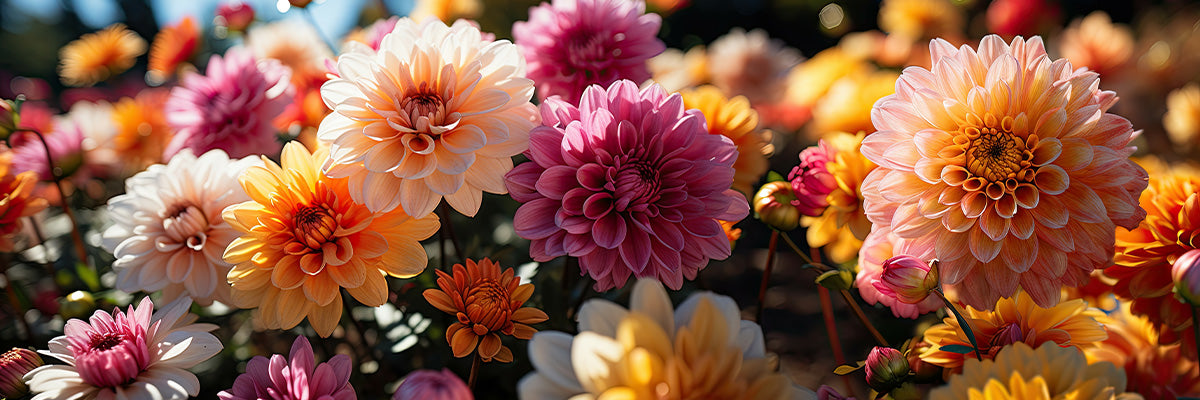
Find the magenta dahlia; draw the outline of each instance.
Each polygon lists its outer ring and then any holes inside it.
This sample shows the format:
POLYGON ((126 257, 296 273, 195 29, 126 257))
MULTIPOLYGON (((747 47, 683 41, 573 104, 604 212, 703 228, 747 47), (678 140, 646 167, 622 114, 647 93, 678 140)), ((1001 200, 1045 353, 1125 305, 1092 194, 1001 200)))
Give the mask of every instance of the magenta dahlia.
POLYGON ((662 22, 657 14, 646 14, 644 1, 618 0, 554 0, 552 4, 543 3, 530 9, 529 20, 514 23, 512 31, 515 42, 527 61, 528 77, 534 80, 541 100, 557 94, 572 103, 592 84, 607 86, 620 79, 642 82, 651 77, 646 61, 665 50, 665 44, 656 37, 662 22))
POLYGON ((531 241, 531 257, 541 262, 563 255, 579 257, 581 270, 596 280, 595 288, 600 291, 623 286, 630 276, 657 278, 671 288, 679 289, 685 277, 692 280, 709 259, 728 257, 731 247, 718 221, 737 221, 747 216, 749 208, 744 196, 731 188, 737 151, 730 138, 707 134, 704 116, 697 110, 685 110, 680 94, 669 95, 655 83, 640 91, 633 81, 621 80, 604 89, 596 84, 586 89, 578 107, 556 98, 547 99, 541 106, 542 124, 530 133, 530 149, 525 153, 532 161, 517 166, 505 176, 509 192, 523 205, 517 210, 514 222, 517 234, 531 241))
POLYGON ((334 355, 328 362, 316 363, 313 350, 308 340, 302 335, 294 340, 288 358, 276 353, 269 358, 258 355, 248 362, 245 373, 236 378, 232 388, 218 393, 217 399, 224 400, 287 399, 350 400, 358 399, 356 393, 349 381, 352 370, 352 363, 349 357, 343 354, 334 355))
POLYGON ((255 60, 249 51, 239 47, 228 50, 223 57, 214 54, 207 66, 206 75, 190 74, 184 77, 181 85, 173 89, 165 106, 166 120, 176 133, 164 152, 164 160, 184 149, 190 149, 196 154, 202 154, 214 149, 224 150, 233 159, 255 154, 277 154, 282 146, 276 139, 276 129, 271 122, 288 107, 292 99, 291 71, 273 59, 255 60))

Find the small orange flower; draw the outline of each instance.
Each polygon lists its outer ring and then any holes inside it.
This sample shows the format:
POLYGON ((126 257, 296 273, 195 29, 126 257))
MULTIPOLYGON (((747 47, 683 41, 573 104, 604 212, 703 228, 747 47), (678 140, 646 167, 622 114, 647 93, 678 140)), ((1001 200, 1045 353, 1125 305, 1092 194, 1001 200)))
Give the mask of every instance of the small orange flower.
POLYGON ((162 156, 173 135, 171 128, 167 125, 163 108, 170 91, 163 89, 145 89, 133 98, 124 98, 113 105, 112 118, 117 129, 113 138, 115 150, 119 153, 129 170, 139 171, 150 165, 163 162, 162 156))
POLYGON ((59 74, 64 83, 71 86, 89 86, 125 71, 134 65, 137 57, 145 53, 147 45, 144 39, 128 29, 122 24, 114 24, 101 31, 85 35, 61 48, 59 74))
POLYGON ((502 344, 498 334, 529 340, 537 330, 528 325, 545 321, 549 318, 543 311, 532 307, 521 307, 534 292, 533 284, 520 284, 520 279, 516 277, 512 268, 501 270, 498 264, 486 258, 477 262, 467 259, 465 264, 453 265, 453 276, 437 269, 439 289, 428 289, 423 293, 429 303, 440 310, 456 316, 457 320, 445 333, 455 357, 464 357, 472 353, 478 345, 479 354, 483 361, 511 362, 513 358, 511 350, 502 344))
POLYGON ((20 218, 32 215, 48 207, 47 200, 31 196, 38 181, 36 172, 28 171, 17 174, 12 173, 11 167, 12 151, 5 151, 0 154, 0 193, 4 193, 0 197, 0 252, 9 252, 14 250, 14 236, 21 230, 22 224, 20 218))
POLYGON ((160 83, 174 76, 177 69, 180 64, 190 59, 195 52, 199 44, 199 31, 192 16, 186 16, 176 24, 164 27, 155 37, 150 49, 147 79, 153 83, 160 83))

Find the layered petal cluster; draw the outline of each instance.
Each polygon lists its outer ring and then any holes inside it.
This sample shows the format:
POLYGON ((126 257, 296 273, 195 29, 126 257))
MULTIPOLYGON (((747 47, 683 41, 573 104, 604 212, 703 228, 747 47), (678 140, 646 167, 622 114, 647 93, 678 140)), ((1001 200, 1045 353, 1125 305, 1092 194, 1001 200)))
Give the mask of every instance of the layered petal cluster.
POLYGON ((146 52, 147 42, 122 24, 114 24, 100 31, 86 34, 62 47, 59 51, 60 62, 58 71, 63 83, 72 86, 91 86, 127 70, 135 64, 137 57, 146 52))
POLYGON ((560 332, 539 332, 531 341, 529 351, 535 371, 521 379, 518 385, 519 397, 526 400, 557 399, 647 399, 771 400, 817 399, 814 392, 793 385, 785 375, 779 372, 776 359, 766 353, 761 329, 756 323, 741 320, 738 307, 731 298, 707 292, 693 294, 675 310, 662 284, 649 278, 635 283, 628 309, 601 299, 590 300, 581 307, 579 317, 579 334, 575 336, 560 332))
POLYGON ((527 340, 537 331, 529 325, 545 321, 549 317, 542 311, 533 307, 522 307, 534 292, 533 284, 521 284, 512 267, 501 270, 499 265, 486 258, 478 262, 468 259, 465 264, 454 264, 451 275, 437 269, 439 289, 429 289, 424 292, 424 296, 430 304, 444 312, 455 315, 456 321, 447 330, 445 335, 456 357, 466 357, 476 350, 483 361, 511 362, 513 358, 512 351, 501 343, 500 334, 527 340))
POLYGON ((962 373, 951 377, 947 385, 933 390, 929 394, 930 400, 956 400, 961 399, 984 400, 1040 400, 1063 399, 1096 400, 1127 400, 1142 399, 1136 394, 1126 392, 1126 377, 1117 367, 1107 362, 1089 363, 1078 349, 1047 344, 1040 345, 1036 349, 1023 343, 1017 343, 998 353, 994 359, 979 361, 973 358, 967 361, 962 373))
POLYGON ((269 359, 262 356, 256 356, 247 363, 245 372, 237 377, 232 388, 219 392, 217 398, 221 400, 298 399, 341 400, 357 400, 357 395, 349 380, 354 365, 346 354, 337 354, 326 362, 316 364, 314 352, 307 338, 300 336, 294 340, 288 357, 274 353, 269 359))
POLYGON ((826 250, 830 259, 838 263, 850 261, 856 256, 864 240, 873 228, 864 211, 864 192, 861 187, 868 174, 876 168, 875 163, 863 156, 859 149, 864 140, 865 133, 860 132, 856 135, 840 132, 824 135, 817 147, 822 149, 808 158, 801 154, 801 164, 788 175, 797 193, 797 201, 793 203, 809 211, 820 211, 815 215, 809 214, 801 217, 801 226, 808 228, 806 234, 809 245, 815 247, 828 246, 826 250), (801 200, 801 191, 805 192, 804 198, 809 200, 801 200), (818 207, 821 203, 828 204, 823 209, 818 207), (819 198, 824 192, 824 199, 819 198))
POLYGON ((199 395, 200 383, 196 376, 187 370, 219 353, 223 346, 211 332, 218 327, 211 324, 195 324, 196 316, 187 313, 192 301, 186 298, 175 300, 154 313, 154 305, 147 296, 136 307, 131 304, 125 313, 116 308, 111 314, 97 310, 88 322, 77 319, 67 321, 64 335, 50 341, 47 349, 39 352, 58 359, 66 364, 46 365, 30 371, 26 378, 35 400, 69 399, 163 399, 182 400, 199 395))
POLYGON ((782 84, 791 69, 803 60, 798 51, 785 45, 783 41, 770 38, 765 30, 757 29, 748 32, 739 27, 735 27, 728 33, 718 38, 708 47, 708 70, 712 84, 720 88, 731 95, 741 95, 747 97, 751 103, 756 105, 775 102, 783 96, 786 86, 782 84))
POLYGON ((1178 299, 1173 291, 1175 284, 1171 274, 1172 264, 1186 253, 1200 247, 1200 170, 1190 165, 1179 165, 1155 173, 1149 188, 1141 194, 1140 204, 1149 214, 1135 229, 1117 231, 1115 264, 1103 270, 1105 275, 1116 280, 1111 291, 1119 297, 1130 301, 1133 314, 1146 316, 1160 328, 1161 340, 1165 343, 1173 343, 1184 340, 1186 352, 1195 348, 1190 306, 1178 299))
POLYGON ((961 300, 979 309, 992 309, 999 297, 1012 296, 1021 287, 1043 308, 1057 303, 1062 286, 1082 286, 1093 269, 1102 268, 1111 261, 1116 226, 1132 228, 1146 216, 1135 200, 1147 184, 1147 172, 1127 158, 1136 149, 1129 144, 1136 135, 1128 119, 1106 112, 1118 100, 1113 92, 1098 90, 1098 75, 1083 68, 1075 69, 1066 59, 1050 60, 1039 37, 1015 39, 1009 44, 994 35, 983 38, 977 50, 965 45, 957 49, 941 39, 930 42, 933 69, 907 68, 896 83, 897 93, 880 99, 871 115, 878 131, 863 140, 861 152, 880 167, 871 172, 861 186, 868 220, 914 242, 911 246, 940 260, 943 283, 956 286, 961 300))
POLYGON ((444 368, 440 371, 430 370, 418 370, 408 374, 393 395, 392 400, 471 400, 475 398, 466 384, 452 372, 444 368))
POLYGON ((225 207, 250 199, 236 180, 249 167, 263 165, 258 158, 230 159, 222 150, 213 150, 198 157, 187 151, 177 154, 166 164, 155 164, 126 180, 126 193, 109 199, 108 211, 115 224, 104 230, 102 244, 116 259, 112 266, 117 275, 116 288, 129 293, 162 291, 164 301, 171 301, 181 296, 189 296, 201 305, 210 305, 214 300, 232 305, 229 285, 226 278, 232 266, 223 259, 225 248, 240 234, 221 218, 225 207))
POLYGON ((289 81, 290 71, 275 60, 256 60, 246 48, 236 47, 225 52, 224 57, 214 54, 207 64, 205 75, 190 73, 183 77, 181 85, 174 88, 165 106, 167 123, 177 132, 165 150, 164 158, 168 158, 184 149, 201 154, 213 149, 222 149, 232 157, 239 158, 254 154, 277 154, 280 148, 272 122, 289 104, 293 89, 289 81))
POLYGON ((328 80, 320 90, 326 105, 334 111, 320 123, 318 138, 332 146, 324 172, 334 178, 348 178, 351 197, 374 211, 389 211, 400 206, 411 215, 421 217, 433 211, 442 199, 459 212, 472 217, 479 209, 483 192, 507 194, 502 175, 513 168, 511 158, 528 147, 528 133, 537 123, 537 109, 531 102, 533 82, 525 78, 524 60, 512 42, 485 40, 478 28, 463 19, 448 27, 437 19, 418 24, 409 19, 401 19, 375 50, 355 42, 337 60, 338 77, 328 80))
POLYGON ((0 155, 0 193, 4 193, 0 197, 0 252, 11 252, 16 250, 15 245, 16 236, 23 228, 22 218, 32 215, 43 210, 48 206, 48 202, 44 199, 32 196, 38 180, 35 172, 29 171, 19 173, 13 170, 12 164, 13 152, 3 151, 0 155))
POLYGON ((295 20, 285 20, 253 26, 246 32, 246 46, 258 59, 273 59, 292 70, 290 78, 297 88, 317 87, 326 80, 325 61, 334 57, 317 31, 309 24, 295 20))
POLYGON ((920 259, 924 259, 922 255, 904 254, 904 240, 884 228, 877 228, 872 231, 863 242, 861 248, 858 259, 859 271, 855 279, 855 285, 858 289, 860 296, 869 304, 881 303, 891 309, 892 313, 897 317, 914 319, 923 314, 938 310, 943 306, 942 301, 934 296, 927 297, 919 303, 911 304, 900 301, 895 296, 889 296, 881 292, 876 286, 881 280, 884 271, 883 264, 893 257, 903 255, 911 255, 920 259))
POLYGON ((529 65, 529 76, 536 83, 539 98, 543 100, 556 95, 574 104, 589 85, 607 86, 621 79, 642 82, 650 78, 647 61, 665 50, 665 44, 657 38, 662 21, 658 14, 646 13, 644 1, 632 0, 554 0, 529 9, 529 21, 519 21, 513 24, 513 37, 529 65))
POLYGON ((738 147, 738 156, 733 166, 735 170, 733 188, 748 196, 754 193, 753 187, 767 171, 768 167, 767 155, 774 149, 770 144, 770 131, 760 130, 758 114, 750 105, 745 96, 736 96, 729 98, 716 86, 706 85, 694 89, 684 90, 681 94, 686 108, 700 110, 705 117, 709 133, 729 137, 738 147))
POLYGON ((1178 397, 1200 395, 1200 364, 1177 343, 1171 344, 1160 342, 1157 327, 1146 318, 1137 316, 1131 313, 1128 303, 1122 303, 1119 309, 1109 313, 1101 320, 1109 334, 1108 338, 1094 346, 1084 350, 1090 362, 1107 361, 1123 369, 1128 379, 1128 391, 1141 394, 1149 399, 1174 399, 1178 397))
POLYGON ((879 69, 881 70, 865 71, 850 74, 837 80, 812 108, 812 122, 807 129, 815 138, 830 132, 863 132, 870 133, 875 131, 871 118, 871 111, 875 102, 881 98, 895 93, 895 82, 899 75, 895 71, 879 69))
POLYGON ((596 280, 595 289, 601 291, 624 286, 630 276, 657 278, 673 289, 681 288, 684 278, 691 279, 711 260, 730 256, 730 245, 718 221, 739 221, 750 213, 745 196, 732 188, 737 150, 730 138, 706 132, 704 116, 697 110, 685 110, 680 95, 669 95, 659 86, 651 85, 640 91, 635 83, 622 79, 607 88, 589 86, 578 107, 556 98, 546 99, 541 108, 543 125, 530 132, 529 162, 517 166, 505 178, 514 199, 524 204, 515 212, 514 225, 518 235, 531 241, 531 257, 543 262, 565 254, 579 258, 581 271, 596 280))
POLYGON ((952 2, 947 0, 883 0, 881 4, 878 17, 880 29, 890 34, 900 36, 910 41, 926 40, 938 37, 960 37, 965 33, 966 19, 963 10, 952 2))
MULTIPOLYGON (((962 315, 970 325, 983 359, 993 359, 999 351, 1017 342, 1037 347, 1049 342, 1057 346, 1084 349, 1094 346, 1108 336, 1100 321, 1104 315, 1101 310, 1090 307, 1081 300, 1066 301, 1049 308, 1041 308, 1025 292, 1018 292, 1014 297, 1001 299, 990 312, 967 306, 962 315)), ((959 369, 965 360, 976 358, 974 352, 963 354, 942 350, 942 346, 955 345, 971 346, 970 341, 954 316, 948 316, 939 324, 925 330, 924 341, 931 346, 919 355, 923 361, 950 369, 959 369)))
POLYGON ((225 251, 224 260, 234 265, 228 275, 234 306, 256 309, 254 321, 267 329, 290 329, 306 317, 320 336, 329 337, 342 315, 342 288, 365 306, 378 307, 387 300, 388 288, 385 276, 407 278, 422 273, 428 261, 427 254, 419 242, 431 236, 439 227, 438 218, 430 213, 419 219, 410 217, 400 208, 387 212, 373 212, 350 198, 348 181, 321 175, 320 165, 329 156, 324 148, 310 154, 299 142, 290 142, 284 148, 280 165, 264 158, 265 165, 248 168, 238 179, 251 200, 227 207, 222 218, 240 234, 225 251))

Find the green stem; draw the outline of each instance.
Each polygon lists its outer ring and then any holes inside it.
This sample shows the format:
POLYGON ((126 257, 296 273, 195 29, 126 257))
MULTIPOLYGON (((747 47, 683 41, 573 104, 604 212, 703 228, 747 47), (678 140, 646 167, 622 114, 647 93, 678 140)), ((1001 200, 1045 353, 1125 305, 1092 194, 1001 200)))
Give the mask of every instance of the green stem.
POLYGON ((78 221, 68 203, 67 195, 63 189, 61 182, 62 178, 61 173, 55 166, 49 146, 41 132, 35 129, 23 128, 19 128, 15 131, 23 131, 35 134, 43 145, 48 167, 54 184, 60 195, 61 205, 65 215, 67 216, 72 226, 71 234, 80 263, 88 266, 95 270, 95 267, 91 266, 87 257, 86 246, 85 246, 78 221))
POLYGON ((768 288, 777 248, 778 239, 780 235, 779 230, 773 230, 770 238, 767 257, 759 292, 758 299, 759 306, 757 312, 757 321, 761 328, 764 322, 763 320, 764 312, 766 306, 765 301, 765 294, 768 288))
POLYGON ((969 324, 956 307, 943 294, 940 289, 935 289, 933 292, 943 301, 946 306, 955 317, 961 329, 963 330, 974 350, 978 360, 982 362, 982 357, 975 337, 969 324))

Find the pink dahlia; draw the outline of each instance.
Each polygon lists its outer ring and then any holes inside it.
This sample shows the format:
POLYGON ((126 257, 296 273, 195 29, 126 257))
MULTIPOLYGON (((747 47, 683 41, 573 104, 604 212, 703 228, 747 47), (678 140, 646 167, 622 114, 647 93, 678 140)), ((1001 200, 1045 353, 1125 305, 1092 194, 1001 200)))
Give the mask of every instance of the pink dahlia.
POLYGON ((875 228, 864 240, 859 255, 859 272, 856 277, 855 284, 859 291, 860 296, 869 304, 880 303, 891 309, 892 313, 897 317, 914 319, 923 314, 934 311, 942 307, 942 301, 935 296, 930 296, 915 304, 911 304, 900 301, 896 296, 883 293, 878 287, 884 272, 884 262, 896 256, 911 254, 918 259, 924 259, 928 254, 914 254, 906 252, 909 242, 902 239, 886 229, 875 228))
POLYGON ((472 400, 474 397, 467 385, 457 376, 445 368, 440 371, 428 370, 418 370, 407 375, 394 394, 391 400, 472 400))
POLYGON ((826 164, 834 160, 837 150, 824 140, 820 140, 818 144, 805 149, 799 154, 800 162, 789 174, 788 178, 791 182, 791 186, 796 198, 790 202, 799 210, 801 214, 814 217, 822 215, 825 209, 829 204, 827 197, 837 186, 836 178, 826 169, 826 164))
POLYGON ((581 270, 596 280, 595 288, 600 291, 623 286, 630 276, 653 277, 678 290, 685 277, 692 280, 711 258, 724 258, 730 255, 730 244, 717 220, 739 221, 748 215, 749 207, 744 196, 731 188, 737 149, 728 137, 707 134, 704 117, 698 110, 684 110, 680 94, 669 95, 655 83, 640 91, 634 81, 620 80, 605 89, 596 85, 587 88, 578 108, 557 98, 547 99, 541 106, 543 125, 530 132, 529 162, 519 165, 505 176, 512 197, 523 204, 516 212, 514 224, 519 236, 532 240, 531 257, 541 262, 563 255, 579 257, 581 270))
POLYGON ((33 133, 21 132, 14 135, 10 138, 13 153, 12 166, 15 173, 33 171, 41 181, 50 181, 54 179, 47 159, 46 150, 47 145, 58 174, 63 177, 73 176, 84 164, 85 152, 83 148, 84 132, 78 124, 66 121, 60 121, 55 126, 55 131, 44 134, 45 144, 33 133))
POLYGON ((33 370, 25 376, 35 400, 66 399, 184 399, 198 395, 201 386, 195 375, 186 370, 219 353, 223 345, 209 332, 218 328, 211 324, 193 324, 197 316, 187 313, 192 301, 184 297, 153 313, 153 304, 147 296, 135 307, 131 305, 123 314, 118 308, 110 314, 97 310, 88 323, 74 318, 66 323, 64 335, 49 341, 49 350, 40 353, 60 359, 66 365, 46 365, 33 370))
POLYGON ((164 152, 164 160, 184 149, 190 149, 196 154, 203 154, 213 149, 223 149, 233 159, 255 154, 277 154, 282 146, 276 139, 276 129, 271 122, 288 107, 292 98, 291 71, 275 60, 267 59, 256 61, 248 50, 238 47, 227 51, 224 56, 213 55, 206 68, 206 75, 190 74, 184 77, 181 85, 172 90, 165 106, 166 120, 176 133, 164 152))
POLYGON ((296 399, 343 400, 358 399, 355 391, 349 383, 352 367, 351 359, 343 354, 336 355, 327 362, 316 364, 313 350, 308 340, 302 336, 295 338, 288 358, 276 353, 268 359, 262 356, 256 356, 248 362, 245 373, 237 377, 232 387, 217 394, 219 400, 296 399))
POLYGON ((1113 92, 1098 90, 1098 75, 1084 68, 1075 69, 1067 59, 1050 60, 1039 36, 1027 41, 1019 37, 1008 43, 992 34, 981 41, 978 51, 966 45, 959 49, 940 39, 930 43, 933 69, 907 68, 896 83, 897 93, 878 100, 871 116, 878 132, 865 137, 860 152, 880 166, 869 174, 861 187, 867 216, 877 229, 886 229, 911 242, 908 254, 940 259, 942 283, 955 285, 962 301, 978 309, 991 309, 999 298, 1012 296, 1022 287, 1041 307, 1057 304, 1061 287, 1086 284, 1091 271, 1112 263, 1116 226, 1134 229, 1147 213, 1136 202, 1147 185, 1147 172, 1127 158, 1136 148, 1129 145, 1136 135, 1128 119, 1106 112, 1118 100, 1113 92))
POLYGON ((579 99, 587 86, 595 84, 606 86, 622 78, 641 83, 651 77, 646 61, 665 51, 665 44, 656 37, 662 23, 660 15, 645 12, 645 3, 641 1, 621 0, 554 0, 552 4, 543 3, 529 10, 529 20, 514 23, 512 31, 514 40, 527 60, 529 69, 528 76, 535 81, 541 100, 557 94, 571 102, 579 99))

